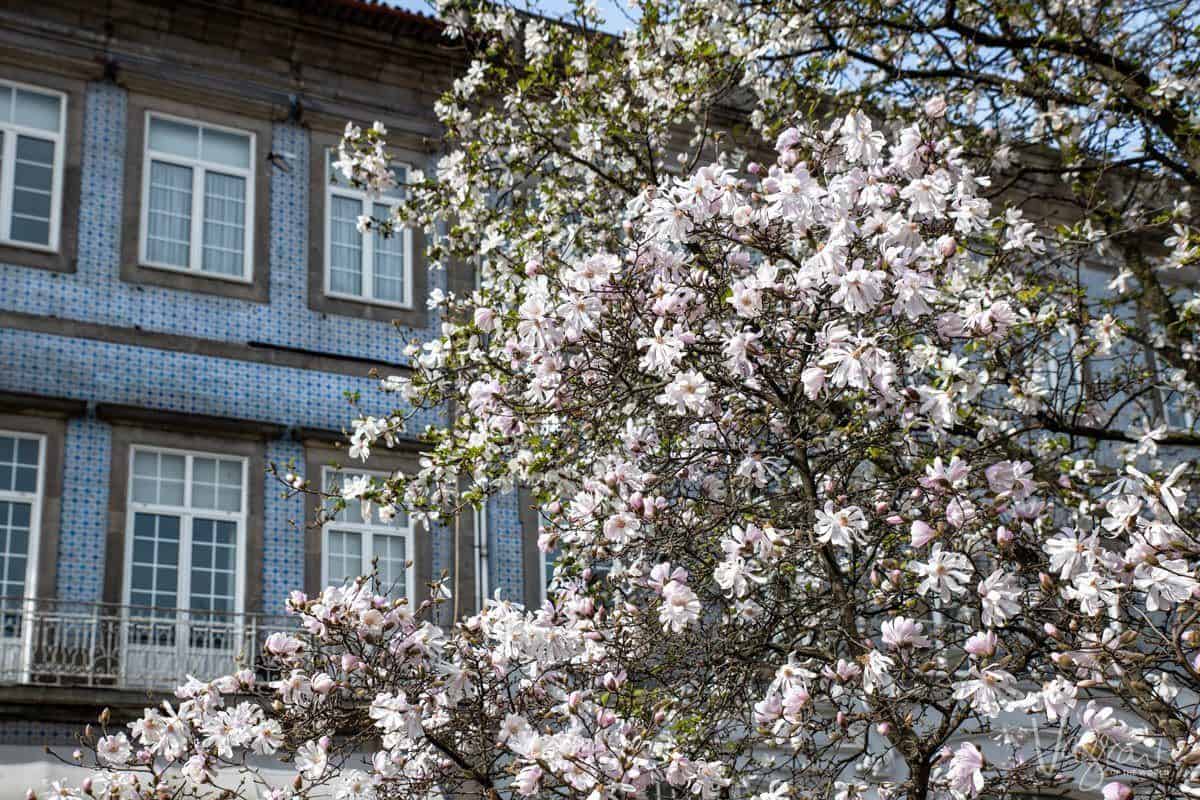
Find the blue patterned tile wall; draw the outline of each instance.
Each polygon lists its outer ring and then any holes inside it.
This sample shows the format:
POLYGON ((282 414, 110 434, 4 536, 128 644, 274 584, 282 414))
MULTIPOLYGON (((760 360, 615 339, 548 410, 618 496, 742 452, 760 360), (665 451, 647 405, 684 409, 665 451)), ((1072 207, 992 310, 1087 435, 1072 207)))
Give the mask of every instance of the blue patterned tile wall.
POLYGON ((27 720, 7 721, 0 725, 0 745, 50 746, 55 747, 58 755, 69 758, 81 732, 81 726, 68 723, 58 723, 27 720))
MULTIPOLYGON (((111 83, 89 83, 85 96, 81 201, 76 272, 62 275, 0 262, 0 309, 234 343, 255 341, 389 362, 403 362, 402 346, 412 338, 427 340, 434 329, 397 332, 389 323, 316 313, 308 308, 309 132, 297 125, 281 122, 273 126, 273 150, 291 155, 288 170, 272 169, 270 184, 270 305, 130 283, 119 280, 128 104, 125 90, 111 83)), ((360 391, 368 407, 381 408, 385 402, 370 379, 37 332, 0 328, 0 391, 75 398, 95 403, 109 403, 327 429, 346 428, 352 411, 343 394, 360 391)), ((61 598, 85 602, 101 597, 103 573, 94 566, 104 558, 112 432, 103 421, 73 418, 68 427, 57 586, 61 598)), ((265 491, 263 597, 266 611, 281 610, 287 592, 304 584, 303 505, 298 498, 284 498, 272 478, 265 491)), ((494 583, 510 598, 521 599, 522 574, 519 512, 515 495, 493 500, 488 533, 494 583)), ((451 567, 451 532, 441 527, 433 533, 434 572, 451 567)), ((267 457, 274 462, 303 461, 301 445, 291 441, 270 442, 267 457)), ((445 274, 433 271, 427 278, 431 289, 446 289, 445 274)), ((440 415, 422 414, 413 428, 441 422, 440 415)))
MULTIPOLYGON (((402 350, 408 340, 429 338, 429 330, 406 330, 399 335, 389 323, 317 313, 307 307, 308 265, 308 131, 295 124, 275 124, 273 134, 273 151, 293 154, 288 171, 272 168, 270 192, 270 305, 119 281, 127 102, 126 91, 111 83, 90 83, 87 88, 83 146, 82 185, 77 272, 65 275, 0 263, 0 309, 120 326, 139 326, 145 330, 236 342, 258 341, 285 346, 332 351, 344 355, 390 362, 404 362, 402 350)), ((445 287, 445 275, 438 271, 429 276, 430 286, 445 287)))
POLYGON ((104 562, 105 536, 108 517, 109 474, 111 461, 111 430, 109 425, 95 420, 78 418, 69 420, 65 444, 64 478, 56 585, 59 598, 73 601, 95 601, 101 597, 103 573, 96 565, 104 562))
POLYGON ((489 595, 494 595, 496 589, 500 588, 504 599, 520 602, 524 600, 523 563, 519 495, 515 492, 494 497, 489 500, 487 517, 488 523, 488 551, 490 556, 489 595))
MULTIPOLYGON (((284 614, 286 598, 290 592, 304 587, 305 548, 305 533, 304 498, 300 495, 286 497, 283 488, 273 476, 267 476, 264 496, 263 591, 263 611, 269 614, 284 614)), ((298 466, 304 464, 304 449, 299 443, 287 441, 273 441, 268 444, 266 455, 267 460, 282 467, 289 462, 298 466)))

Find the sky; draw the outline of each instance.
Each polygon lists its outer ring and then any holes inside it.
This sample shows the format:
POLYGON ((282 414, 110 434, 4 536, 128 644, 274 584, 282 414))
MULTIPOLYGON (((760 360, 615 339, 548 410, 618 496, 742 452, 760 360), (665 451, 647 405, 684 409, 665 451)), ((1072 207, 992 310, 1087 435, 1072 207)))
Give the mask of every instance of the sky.
MULTIPOLYGON (((622 31, 630 25, 626 16, 629 12, 624 0, 595 0, 595 4, 606 21, 605 30, 615 33, 622 31)), ((541 14, 548 17, 556 17, 571 12, 571 3, 567 0, 530 0, 530 4, 541 14)), ((393 6, 427 14, 434 14, 432 4, 424 0, 383 0, 393 6)), ((515 5, 522 5, 519 1, 515 5)))

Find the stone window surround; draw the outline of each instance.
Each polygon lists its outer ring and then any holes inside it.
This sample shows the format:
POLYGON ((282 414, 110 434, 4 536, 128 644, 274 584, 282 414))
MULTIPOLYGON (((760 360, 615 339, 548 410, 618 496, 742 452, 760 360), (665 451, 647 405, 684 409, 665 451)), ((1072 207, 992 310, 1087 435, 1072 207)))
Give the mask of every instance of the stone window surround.
POLYGON ((43 456, 44 474, 42 478, 43 491, 41 501, 38 553, 36 568, 36 596, 40 599, 52 600, 56 598, 58 551, 63 491, 66 430, 67 426, 66 415, 49 414, 43 415, 36 412, 23 413, 0 413, 0 430, 44 436, 45 450, 43 456))
MULTIPOLYGON (((270 302, 269 248, 270 240, 270 218, 272 123, 269 117, 246 115, 252 105, 239 106, 235 98, 229 98, 228 103, 220 105, 207 95, 199 95, 184 104, 146 91, 128 91, 126 144, 124 166, 120 275, 123 281, 186 291, 202 292, 261 303, 270 302), (254 228, 253 246, 248 256, 253 264, 249 283, 192 273, 144 266, 140 263, 141 212, 147 112, 158 112, 168 115, 247 131, 255 134, 254 167, 254 206, 251 211, 254 228)), ((163 86, 162 95, 169 93, 169 87, 163 86)))
POLYGON ((63 175, 58 248, 57 253, 25 248, 11 243, 0 244, 0 262, 62 273, 70 273, 76 271, 78 230, 81 206, 81 173, 84 108, 86 87, 84 80, 44 71, 31 70, 6 64, 0 65, 0 77, 66 94, 67 104, 64 137, 63 175))
MULTIPOLYGON (((426 306, 428 274, 425 258, 425 236, 418 228, 412 231, 411 308, 406 309, 388 305, 325 295, 325 224, 327 188, 326 181, 326 151, 336 147, 341 138, 339 133, 313 128, 310 134, 309 158, 310 188, 308 305, 315 312, 397 323, 410 328, 426 328, 429 323, 429 313, 426 306)), ((416 150, 390 148, 391 155, 417 169, 423 169, 426 156, 416 150)))
POLYGON ((192 452, 236 455, 246 459, 247 485, 245 528, 245 574, 241 576, 245 613, 263 612, 263 536, 265 489, 266 440, 260 437, 215 436, 209 433, 154 428, 113 420, 112 426, 111 464, 103 590, 103 602, 118 604, 124 603, 125 575, 125 557, 130 472, 130 452, 132 447, 167 448, 192 452))

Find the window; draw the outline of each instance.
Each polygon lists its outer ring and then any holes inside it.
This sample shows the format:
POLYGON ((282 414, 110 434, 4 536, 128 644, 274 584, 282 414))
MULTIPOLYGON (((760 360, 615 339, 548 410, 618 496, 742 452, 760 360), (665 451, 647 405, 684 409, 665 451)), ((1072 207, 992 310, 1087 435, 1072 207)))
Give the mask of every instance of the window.
POLYGON ((395 202, 402 198, 402 188, 407 179, 407 166, 393 166, 398 188, 373 201, 362 191, 353 188, 333 166, 333 151, 326 150, 326 169, 329 179, 326 184, 325 227, 325 292, 328 296, 411 309, 413 300, 412 283, 412 230, 404 228, 387 237, 375 232, 359 233, 357 223, 359 216, 370 216, 380 219, 386 218, 395 202))
POLYGON ((551 551, 543 553, 539 551, 542 565, 541 585, 543 602, 551 597, 551 588, 554 578, 555 564, 560 554, 559 548, 556 548, 551 551))
MULTIPOLYGON (((560 547, 556 547, 548 552, 542 552, 539 546, 538 552, 539 563, 541 568, 540 581, 541 592, 540 599, 543 604, 552 597, 551 587, 553 583, 555 571, 555 565, 561 553, 560 547)), ((546 524, 543 516, 539 511, 537 521, 537 527, 538 539, 540 540, 546 524)))
POLYGON ((249 283, 252 274, 254 187, 255 134, 147 112, 145 153, 143 167, 139 262, 147 266, 194 273, 229 280, 249 283))
POLYGON ((22 599, 33 594, 33 581, 39 536, 41 497, 43 491, 42 468, 43 438, 34 435, 0 432, 0 639, 20 636, 22 599))
POLYGON ((125 597, 138 621, 130 626, 130 639, 141 644, 166 645, 175 644, 177 607, 187 609, 192 625, 188 628, 192 646, 226 646, 232 616, 242 611, 241 580, 244 569, 246 510, 246 459, 205 454, 135 447, 132 451, 126 542, 125 597))
MULTIPOLYGON (((380 583, 386 593, 397 598, 409 597, 415 582, 413 570, 413 527, 407 515, 402 511, 389 521, 383 520, 378 507, 373 507, 368 517, 364 520, 361 501, 348 500, 344 508, 323 525, 323 557, 322 578, 325 585, 341 585, 360 576, 367 575, 377 568, 380 583)), ((330 492, 339 491, 348 480, 364 476, 384 478, 385 474, 326 469, 324 484, 330 492)))
POLYGON ((0 241, 12 245, 51 252, 58 251, 60 238, 66 106, 66 94, 15 83, 0 82, 0 241))

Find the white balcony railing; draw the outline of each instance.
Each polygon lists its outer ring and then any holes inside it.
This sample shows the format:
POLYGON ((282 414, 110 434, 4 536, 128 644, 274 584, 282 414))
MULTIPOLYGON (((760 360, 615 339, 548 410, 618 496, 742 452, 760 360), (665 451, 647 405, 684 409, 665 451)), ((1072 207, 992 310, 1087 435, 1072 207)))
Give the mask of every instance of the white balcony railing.
POLYGON ((181 609, 154 608, 22 598, 0 598, 0 684, 21 684, 171 690, 190 674, 206 680, 245 667, 261 672, 259 657, 264 639, 272 632, 291 629, 295 622, 280 616, 181 609))

